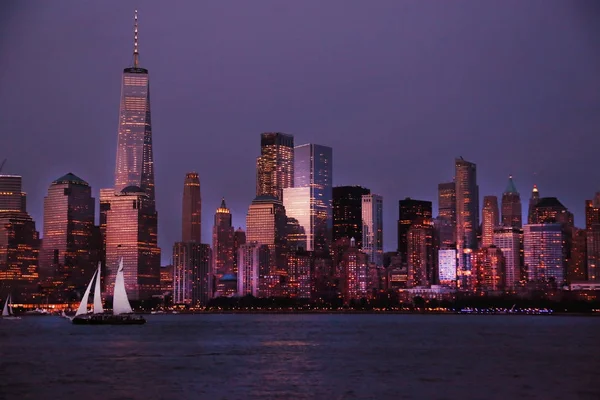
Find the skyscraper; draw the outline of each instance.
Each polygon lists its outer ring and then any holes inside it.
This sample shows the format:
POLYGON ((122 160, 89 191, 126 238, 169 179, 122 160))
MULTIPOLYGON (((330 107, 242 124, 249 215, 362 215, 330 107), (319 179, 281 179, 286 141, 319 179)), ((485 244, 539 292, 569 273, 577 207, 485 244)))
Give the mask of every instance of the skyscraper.
POLYGON ((422 224, 426 219, 430 224, 432 217, 432 203, 429 201, 417 200, 409 198, 399 201, 398 237, 398 253, 402 258, 402 263, 408 263, 408 232, 413 224, 422 224))
POLYGON ((264 267, 269 265, 269 250, 267 245, 261 245, 257 242, 251 242, 240 245, 238 253, 237 295, 241 297, 247 295, 251 295, 255 297, 259 297, 259 278, 262 266, 265 273, 264 267))
POLYGON ((282 202, 274 197, 265 195, 256 197, 249 207, 246 219, 246 236, 247 242, 257 242, 268 246, 270 253, 270 263, 269 268, 272 273, 286 270, 286 240, 285 236, 287 223, 287 219, 282 202))
POLYGON ((294 187, 283 189, 283 200, 287 216, 297 219, 304 230, 306 235, 306 251, 315 251, 322 254, 328 253, 331 242, 332 228, 332 148, 314 144, 306 144, 294 147, 294 187))
POLYGON ((194 306, 206 305, 209 297, 209 271, 211 263, 211 250, 210 245, 192 242, 178 242, 174 244, 173 251, 173 303, 194 306))
POLYGON ((458 274, 465 272, 465 268, 467 264, 464 259, 464 249, 477 249, 477 230, 479 226, 479 189, 477 184, 476 165, 461 158, 455 160, 456 203, 456 234, 458 259, 459 263, 458 274))
POLYGON ((368 262, 373 263, 379 266, 383 266, 383 200, 382 196, 374 194, 362 195, 362 250, 368 255, 368 262))
POLYGON ((561 223, 568 227, 573 227, 574 223, 574 218, 572 213, 555 197, 545 197, 539 199, 533 209, 532 220, 534 224, 538 224, 561 223))
POLYGON ((521 280, 521 275, 523 259, 522 247, 523 235, 522 230, 518 228, 510 226, 503 226, 495 229, 494 233, 493 244, 502 251, 504 256, 505 268, 505 277, 504 281, 507 289, 511 290, 516 288, 521 280))
POLYGON ((553 282, 559 287, 563 285, 566 277, 567 261, 566 234, 564 224, 558 223, 543 223, 541 224, 528 224, 524 226, 524 263, 527 274, 528 281, 533 282, 553 282))
POLYGON ((44 200, 44 231, 42 247, 40 257, 40 275, 43 279, 56 278, 62 281, 66 286, 78 289, 85 286, 91 277, 96 267, 97 260, 93 259, 94 251, 93 237, 95 213, 95 200, 92 196, 91 188, 87 182, 71 173, 69 173, 52 182, 48 190, 48 194, 44 200))
POLYGON ((407 242, 407 257, 408 277, 407 284, 409 287, 422 286, 427 286, 435 282, 436 278, 434 258, 433 237, 433 227, 431 219, 421 218, 410 225, 408 232, 406 236, 407 242))
POLYGON ((438 186, 438 216, 436 224, 437 238, 439 244, 441 248, 447 249, 456 248, 456 187, 455 182, 449 182, 447 183, 440 183, 438 186))
POLYGON ((197 172, 190 172, 185 175, 182 209, 182 241, 186 243, 190 242, 201 243, 201 197, 199 176, 197 172))
POLYGON ((30 300, 37 290, 38 276, 38 264, 40 244, 39 234, 36 230, 35 223, 26 211, 26 206, 25 202, 26 196, 21 187, 21 177, 14 175, 0 175, 0 287, 9 288, 12 296, 16 302, 30 300))
POLYGON ((370 193, 369 189, 359 186, 339 186, 333 188, 333 236, 332 240, 334 243, 343 238, 350 239, 354 238, 358 249, 362 249, 362 196, 370 193))
POLYGON ((484 196, 482 214, 482 247, 490 247, 493 243, 494 229, 499 226, 499 219, 498 200, 496 196, 484 196))
POLYGON ((124 69, 122 79, 116 165, 115 174, 115 192, 121 192, 125 187, 132 186, 140 187, 147 195, 151 202, 155 202, 151 115, 150 106, 150 91, 148 70, 139 66, 137 9, 136 9, 134 24, 134 41, 133 66, 124 69))
POLYGON ((600 193, 597 193, 593 200, 586 200, 586 207, 585 211, 586 217, 586 242, 587 264, 587 279, 596 282, 600 281, 600 193))
POLYGON ((529 200, 528 213, 528 224, 532 224, 535 223, 534 220, 534 210, 536 205, 540 198, 539 196, 539 192, 537 187, 538 186, 534 184, 531 196, 529 200))
POLYGON ((512 175, 510 175, 508 184, 502 196, 502 225, 520 228, 522 227, 522 210, 520 196, 513 181, 512 175))
POLYGON ((137 10, 134 25, 134 39, 133 66, 124 69, 121 90, 121 94, 115 175, 115 186, 113 191, 101 190, 101 228, 104 233, 106 260, 107 294, 111 296, 119 260, 123 258, 126 289, 130 298, 135 300, 147 298, 160 291, 160 250, 157 243, 157 231, 158 215, 156 211, 155 196, 149 80, 148 69, 139 67, 137 10))
POLYGON ((501 250, 497 247, 493 245, 489 247, 484 247, 473 252, 471 257, 472 261, 474 289, 479 292, 496 292, 504 290, 505 285, 504 281, 505 275, 505 258, 501 250))
POLYGON ((294 187, 294 139, 292 135, 277 132, 261 133, 261 154, 257 159, 257 177, 256 196, 272 196, 280 200, 283 198, 283 188, 294 187))
MULTIPOLYGON (((226 275, 235 275, 234 269, 236 256, 234 238, 234 229, 232 225, 232 216, 230 211, 227 207, 223 197, 220 207, 216 211, 214 218, 213 233, 212 239, 213 257, 212 273, 215 281, 215 288, 217 295, 226 295, 227 289, 221 279, 226 275)), ((235 287, 231 287, 229 291, 238 289, 235 287)))

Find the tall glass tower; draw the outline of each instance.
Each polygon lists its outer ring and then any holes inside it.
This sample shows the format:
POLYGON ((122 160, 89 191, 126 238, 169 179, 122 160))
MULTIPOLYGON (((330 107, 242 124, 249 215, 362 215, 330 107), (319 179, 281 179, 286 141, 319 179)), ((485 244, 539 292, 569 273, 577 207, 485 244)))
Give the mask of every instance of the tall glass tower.
POLYGON ((115 175, 115 191, 119 192, 129 186, 138 186, 150 197, 151 201, 155 201, 151 118, 149 77, 147 69, 139 67, 137 10, 135 10, 134 25, 134 55, 133 66, 124 69, 121 90, 117 151, 115 175))

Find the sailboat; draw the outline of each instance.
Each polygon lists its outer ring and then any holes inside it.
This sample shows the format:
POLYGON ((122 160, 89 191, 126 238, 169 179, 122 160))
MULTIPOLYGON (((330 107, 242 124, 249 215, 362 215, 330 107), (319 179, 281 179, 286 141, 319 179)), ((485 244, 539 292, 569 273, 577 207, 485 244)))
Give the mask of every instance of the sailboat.
POLYGON ((105 313, 102 305, 100 284, 101 278, 101 267, 100 262, 97 270, 90 281, 75 315, 72 320, 73 324, 92 325, 135 325, 144 324, 146 321, 143 317, 134 315, 126 293, 123 272, 123 260, 121 257, 115 281, 113 300, 113 314, 105 313), (94 283, 94 299, 92 312, 88 313, 87 305, 92 285, 94 283))
POLYGON ((9 294, 4 305, 4 307, 2 313, 2 319, 9 320, 17 320, 21 319, 20 317, 16 316, 13 315, 12 310, 11 295, 9 294))

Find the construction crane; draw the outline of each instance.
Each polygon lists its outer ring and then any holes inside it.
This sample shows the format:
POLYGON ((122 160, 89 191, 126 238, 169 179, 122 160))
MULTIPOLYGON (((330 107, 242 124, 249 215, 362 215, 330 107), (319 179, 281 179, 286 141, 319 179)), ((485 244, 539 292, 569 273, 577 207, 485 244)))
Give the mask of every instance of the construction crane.
POLYGON ((5 164, 7 160, 8 159, 4 159, 0 165, 0 172, 1 172, 3 167, 5 164))

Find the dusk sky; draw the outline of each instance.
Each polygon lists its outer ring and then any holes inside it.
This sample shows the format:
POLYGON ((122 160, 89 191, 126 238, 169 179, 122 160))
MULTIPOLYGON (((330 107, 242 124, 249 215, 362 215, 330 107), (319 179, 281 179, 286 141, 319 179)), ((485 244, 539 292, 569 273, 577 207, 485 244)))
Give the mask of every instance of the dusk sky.
POLYGON ((584 201, 600 190, 600 169, 597 162, 600 145, 600 3, 593 1, 456 1, 345 0, 261 1, 101 1, 3 1, 0 5, 0 160, 8 159, 2 173, 23 175, 29 211, 43 232, 43 199, 51 182, 70 171, 89 182, 97 200, 100 188, 113 187, 121 74, 133 62, 133 9, 139 12, 140 66, 149 69, 160 244, 163 264, 169 262, 173 242, 181 239, 181 199, 185 172, 194 170, 200 173, 202 196, 202 234, 204 243, 210 243, 214 213, 224 195, 236 226, 245 226, 246 211, 255 194, 255 163, 260 151, 260 132, 277 131, 294 134, 296 144, 315 143, 333 147, 333 185, 362 185, 384 197, 384 250, 395 250, 399 199, 407 197, 432 201, 437 216, 437 184, 452 180, 457 155, 476 163, 481 196, 502 194, 511 173, 520 192, 525 216, 532 185, 537 182, 542 196, 555 196, 574 213, 578 227, 584 224, 584 201))

